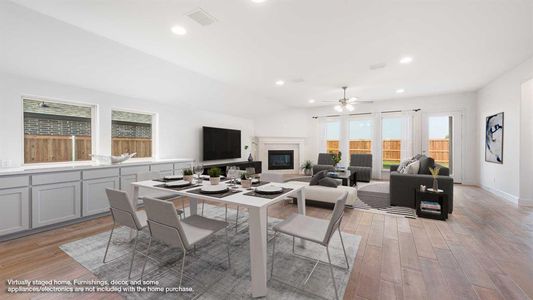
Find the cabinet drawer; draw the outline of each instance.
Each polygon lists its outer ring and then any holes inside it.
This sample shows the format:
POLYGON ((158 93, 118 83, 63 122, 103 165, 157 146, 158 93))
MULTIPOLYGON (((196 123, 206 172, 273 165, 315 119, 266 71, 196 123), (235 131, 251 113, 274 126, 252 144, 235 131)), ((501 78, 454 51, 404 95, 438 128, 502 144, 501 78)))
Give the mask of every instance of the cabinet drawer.
POLYGON ((0 189, 14 188, 17 187, 27 187, 29 184, 29 176, 8 176, 4 177, 0 177, 0 189))
POLYGON ((68 183, 63 183, 34 186, 32 188, 32 228, 35 228, 78 218, 81 216, 81 201, 80 182, 72 182, 68 183))
POLYGON ((29 188, 19 188, 15 189, 8 189, 0 190, 0 235, 3 235, 25 230, 29 229, 29 188))
POLYGON ((102 169, 94 170, 83 171, 83 178, 84 180, 110 177, 118 177, 120 172, 118 167, 116 168, 106 168, 102 169))
POLYGON ((151 165, 151 171, 172 171, 173 169, 173 164, 153 164, 155 165, 151 165))
POLYGON ((89 180, 83 182, 83 193, 82 198, 83 208, 82 215, 85 216, 93 215, 98 213, 107 212, 109 209, 109 203, 106 192, 106 188, 115 189, 119 189, 119 177, 110 177, 106 178, 89 180))
POLYGON ((145 172, 149 172, 150 166, 148 165, 145 165, 141 166, 136 166, 126 167, 122 167, 120 173, 121 171, 121 176, 128 175, 133 175, 139 173, 145 172))
POLYGON ((81 178, 81 173, 78 171, 71 172, 62 172, 42 174, 36 175, 32 175, 32 184, 33 186, 37 185, 52 184, 66 182, 79 181, 81 178))

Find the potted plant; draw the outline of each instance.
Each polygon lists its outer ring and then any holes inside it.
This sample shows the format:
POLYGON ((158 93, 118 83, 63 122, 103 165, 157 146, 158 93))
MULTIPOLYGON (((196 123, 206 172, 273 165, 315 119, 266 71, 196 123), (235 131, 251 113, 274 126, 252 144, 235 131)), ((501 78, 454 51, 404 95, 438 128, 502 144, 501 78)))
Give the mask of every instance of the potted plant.
POLYGON ((303 170, 305 175, 310 176, 312 172, 313 164, 311 160, 306 160, 301 166, 301 170, 303 170))
POLYGON ((242 173, 241 176, 241 186, 244 188, 251 188, 252 184, 252 179, 248 177, 249 176, 245 173, 242 173))
POLYGON ((439 174, 440 170, 440 166, 436 166, 433 168, 429 168, 431 174, 433 178, 433 191, 437 193, 439 191, 438 188, 438 182, 437 178, 439 174))
POLYGON ((193 179, 193 171, 190 169, 184 169, 183 172, 183 178, 184 180, 192 183, 193 179))
POLYGON ((332 151, 331 151, 333 163, 335 168, 337 169, 338 165, 342 158, 342 154, 341 151, 336 152, 332 151))
POLYGON ((208 170, 208 174, 210 178, 210 182, 212 185, 216 185, 220 183, 221 169, 217 167, 213 167, 208 170))

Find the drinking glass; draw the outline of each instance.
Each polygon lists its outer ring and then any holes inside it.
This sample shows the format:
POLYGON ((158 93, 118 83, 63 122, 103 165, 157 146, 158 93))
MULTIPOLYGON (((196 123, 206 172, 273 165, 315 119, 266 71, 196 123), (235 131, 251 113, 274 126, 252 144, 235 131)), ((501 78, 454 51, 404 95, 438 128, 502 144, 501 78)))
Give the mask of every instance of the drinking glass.
POLYGON ((204 170, 204 169, 203 165, 199 162, 197 162, 194 166, 193 168, 195 173, 197 177, 197 184, 201 184, 202 180, 201 175, 203 174, 204 170))

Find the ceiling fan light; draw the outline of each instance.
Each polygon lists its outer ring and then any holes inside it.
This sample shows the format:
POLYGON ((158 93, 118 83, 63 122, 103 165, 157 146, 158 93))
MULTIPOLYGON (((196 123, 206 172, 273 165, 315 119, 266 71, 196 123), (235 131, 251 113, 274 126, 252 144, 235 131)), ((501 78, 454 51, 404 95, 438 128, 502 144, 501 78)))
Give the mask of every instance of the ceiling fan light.
POLYGON ((347 104, 346 107, 348 111, 353 111, 354 110, 354 106, 351 104, 347 104))
POLYGON ((342 106, 340 105, 335 105, 334 108, 337 112, 342 112, 343 110, 342 106))

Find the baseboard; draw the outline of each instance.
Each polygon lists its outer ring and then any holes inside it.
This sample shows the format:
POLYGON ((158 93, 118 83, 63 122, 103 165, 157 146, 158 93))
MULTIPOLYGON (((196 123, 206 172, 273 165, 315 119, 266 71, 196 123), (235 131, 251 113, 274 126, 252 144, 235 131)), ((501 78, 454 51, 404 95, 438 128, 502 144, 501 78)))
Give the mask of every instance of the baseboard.
POLYGON ((490 187, 485 185, 481 185, 481 188, 502 198, 515 204, 519 204, 519 197, 516 196, 500 190, 495 188, 490 187))

